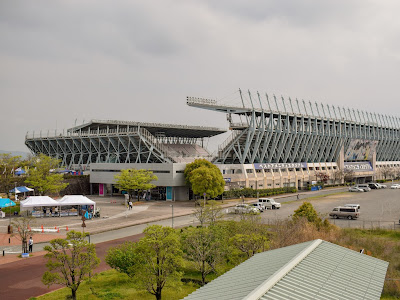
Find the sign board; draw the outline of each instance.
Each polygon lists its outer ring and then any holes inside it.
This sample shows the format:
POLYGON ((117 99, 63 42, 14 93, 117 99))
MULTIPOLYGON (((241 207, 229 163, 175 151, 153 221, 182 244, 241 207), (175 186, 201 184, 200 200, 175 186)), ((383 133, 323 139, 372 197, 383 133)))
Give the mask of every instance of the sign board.
POLYGON ((356 172, 364 172, 373 171, 373 168, 370 162, 368 161, 364 162, 344 162, 344 166, 345 170, 352 170, 356 172))
POLYGON ((302 162, 300 163, 255 163, 254 165, 255 169, 278 169, 297 168, 307 168, 307 164, 306 162, 302 162))
POLYGON ((355 139, 350 141, 350 143, 348 148, 346 149, 345 154, 344 160, 371 160, 373 155, 376 151, 376 148, 378 144, 378 141, 371 140, 355 139))
POLYGON ((101 184, 100 182, 99 187, 99 196, 104 196, 104 184, 101 184))

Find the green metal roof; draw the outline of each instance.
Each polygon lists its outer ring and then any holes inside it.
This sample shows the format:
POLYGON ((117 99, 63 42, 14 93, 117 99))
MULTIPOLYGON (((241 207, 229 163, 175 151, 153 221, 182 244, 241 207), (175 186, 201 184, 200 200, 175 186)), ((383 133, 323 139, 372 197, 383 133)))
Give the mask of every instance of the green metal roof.
POLYGON ((184 298, 188 300, 203 299, 252 299, 273 300, 294 299, 298 300, 305 299, 380 299, 388 264, 387 262, 354 251, 322 240, 312 241, 257 254, 253 257, 184 298))

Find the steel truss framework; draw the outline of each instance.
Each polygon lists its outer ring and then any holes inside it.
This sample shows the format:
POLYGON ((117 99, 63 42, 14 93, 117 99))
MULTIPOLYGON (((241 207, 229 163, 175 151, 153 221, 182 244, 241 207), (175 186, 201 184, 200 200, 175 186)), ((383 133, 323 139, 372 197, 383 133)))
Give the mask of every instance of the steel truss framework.
POLYGON ((33 137, 27 136, 25 142, 28 148, 34 153, 43 153, 49 156, 57 158, 62 161, 61 165, 69 167, 76 165, 87 166, 91 163, 99 163, 103 162, 112 163, 169 163, 174 161, 169 157, 165 147, 149 132, 145 128, 137 127, 132 127, 128 129, 124 128, 119 129, 83 132, 70 132, 65 135, 41 137, 33 137))
POLYGON ((323 105, 302 102, 304 109, 300 109, 299 102, 296 98, 297 108, 293 104, 291 100, 285 105, 285 99, 281 97, 284 110, 279 109, 277 100, 274 95, 276 110, 272 110, 268 95, 266 97, 268 109, 263 108, 261 97, 258 92, 259 108, 256 108, 250 92, 248 94, 252 108, 245 107, 241 91, 239 91, 242 101, 242 107, 218 105, 217 101, 188 97, 187 104, 191 106, 228 113, 232 134, 219 148, 218 155, 214 159, 214 163, 231 164, 314 162, 334 162, 338 160, 341 149, 345 150, 349 147, 351 140, 355 139, 377 141, 376 156, 376 161, 400 161, 400 123, 398 118, 332 107, 327 106, 327 114, 323 105), (232 114, 246 117, 246 123, 232 123, 232 114), (290 112, 285 106, 292 107, 290 112))

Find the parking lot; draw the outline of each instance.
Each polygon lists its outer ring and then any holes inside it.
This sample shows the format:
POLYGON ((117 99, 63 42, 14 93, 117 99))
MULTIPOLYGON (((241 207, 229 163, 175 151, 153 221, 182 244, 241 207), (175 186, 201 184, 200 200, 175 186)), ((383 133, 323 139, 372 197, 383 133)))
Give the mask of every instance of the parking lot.
POLYGON ((311 202, 314 207, 323 218, 328 218, 330 222, 342 227, 375 228, 388 228, 400 230, 399 222, 400 216, 400 189, 390 189, 390 183, 387 189, 372 190, 369 192, 342 192, 322 197, 320 196, 294 201, 284 202, 284 199, 275 199, 283 204, 280 210, 268 210, 260 214, 264 223, 271 222, 277 219, 284 219, 292 215, 297 208, 305 201, 311 202), (329 214, 334 207, 343 205, 346 204, 361 204, 360 216, 357 220, 337 219, 330 218, 329 214))

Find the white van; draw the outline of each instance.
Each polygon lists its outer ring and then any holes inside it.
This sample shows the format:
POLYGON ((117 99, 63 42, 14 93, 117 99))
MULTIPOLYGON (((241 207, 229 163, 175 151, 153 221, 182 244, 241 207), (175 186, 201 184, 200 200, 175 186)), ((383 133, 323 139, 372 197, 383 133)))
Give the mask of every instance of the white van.
POLYGON ((275 202, 275 200, 271 198, 259 198, 258 201, 265 209, 279 209, 281 207, 281 203, 275 202))

